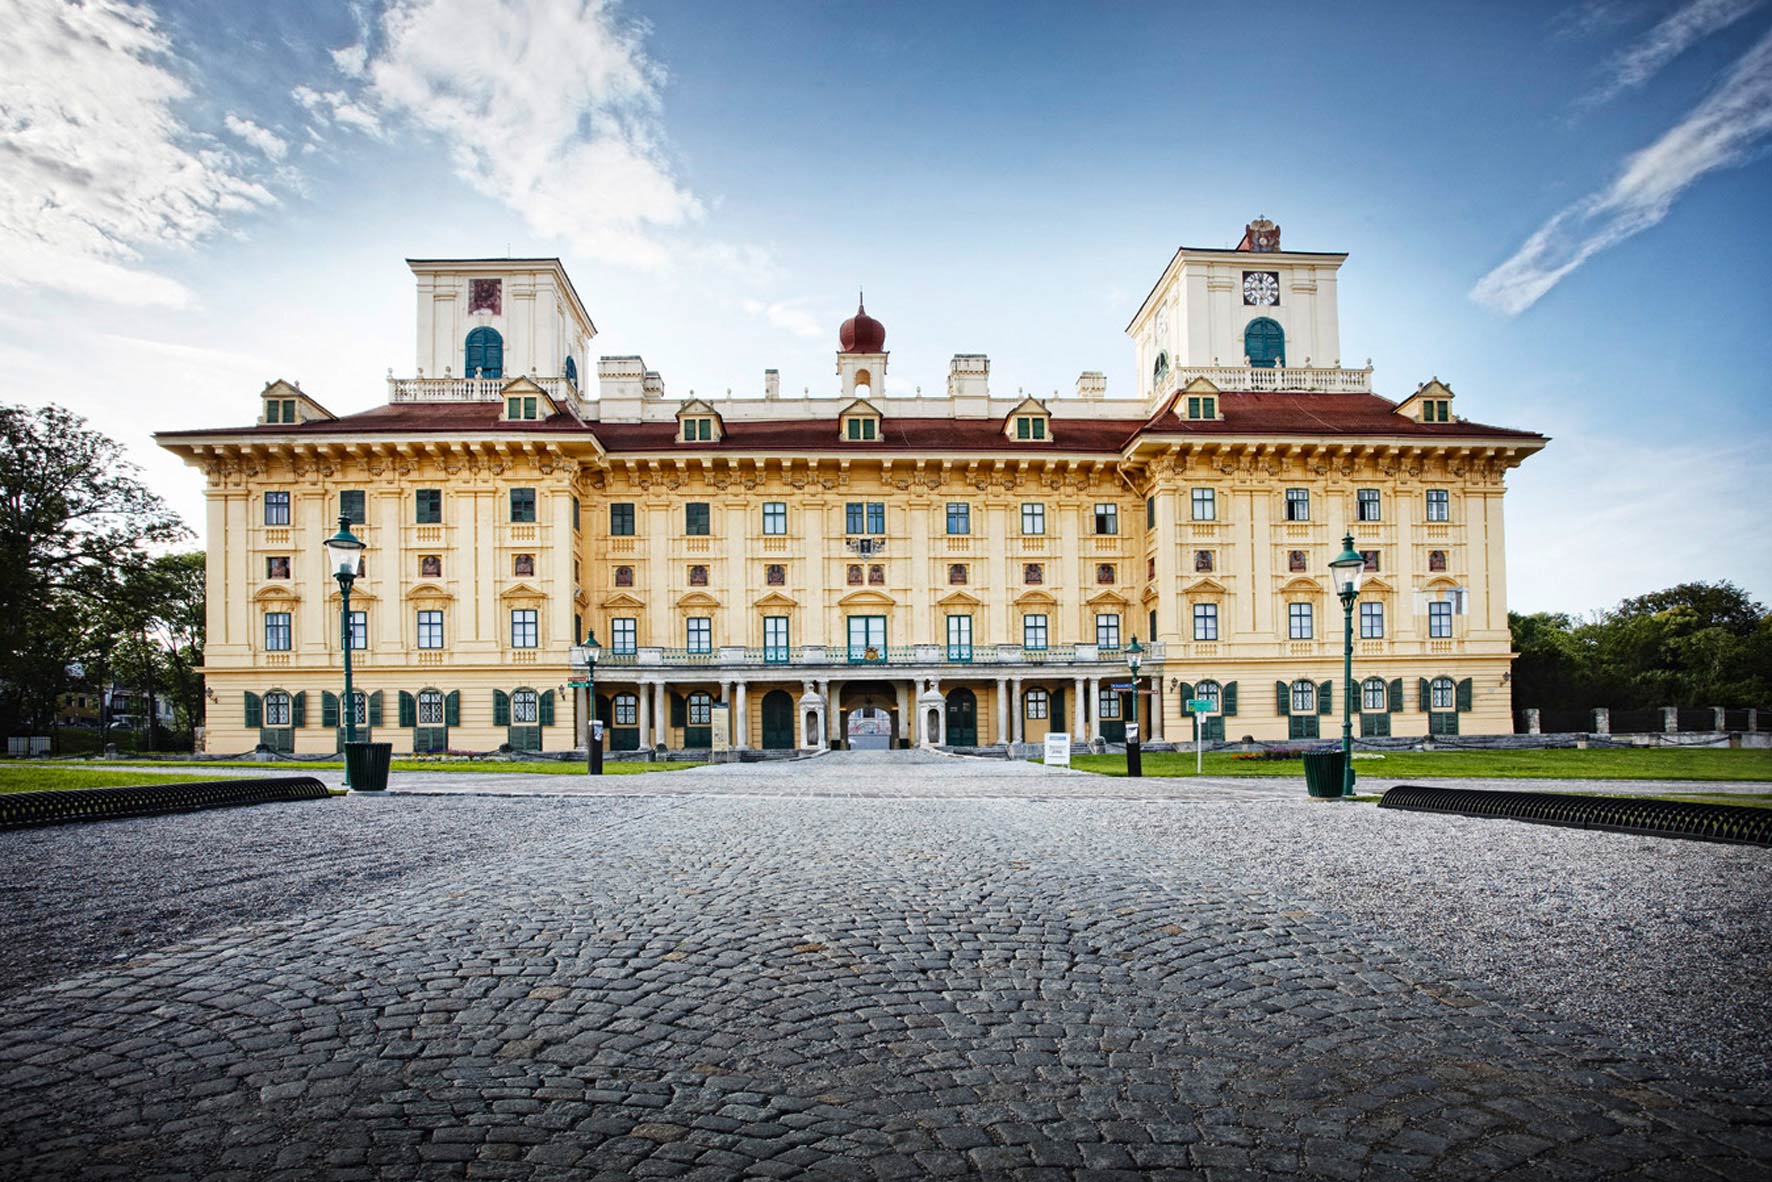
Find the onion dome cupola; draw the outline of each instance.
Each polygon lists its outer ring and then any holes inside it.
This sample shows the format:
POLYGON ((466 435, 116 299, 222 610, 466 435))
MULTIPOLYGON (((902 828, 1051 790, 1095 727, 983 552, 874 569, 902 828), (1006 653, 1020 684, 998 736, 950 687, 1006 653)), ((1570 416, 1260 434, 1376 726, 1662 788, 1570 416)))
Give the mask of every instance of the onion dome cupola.
POLYGON ((856 315, 843 322, 839 330, 840 352, 876 354, 884 352, 885 326, 879 321, 867 315, 864 300, 858 298, 858 309, 856 315))

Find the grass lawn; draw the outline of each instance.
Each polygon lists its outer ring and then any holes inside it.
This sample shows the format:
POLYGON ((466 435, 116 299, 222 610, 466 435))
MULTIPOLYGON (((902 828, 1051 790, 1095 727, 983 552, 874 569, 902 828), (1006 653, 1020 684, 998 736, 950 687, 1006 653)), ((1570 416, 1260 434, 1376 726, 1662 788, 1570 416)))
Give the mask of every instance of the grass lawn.
MULTIPOLYGON (((8 793, 140 785, 154 782, 163 778, 107 765, 100 769, 88 770, 84 768, 37 764, 0 764, 0 793, 8 793)), ((230 778, 225 774, 194 773, 187 778, 192 780, 230 778)))
MULTIPOLYGON (((586 764, 578 761, 524 761, 428 760, 394 759, 391 763, 391 772, 443 772, 477 774, 512 774, 586 775, 586 764)), ((144 761, 131 764, 106 761, 104 767, 130 766, 182 771, 186 767, 203 771, 211 769, 242 769, 263 772, 314 770, 342 770, 342 761, 284 761, 265 763, 249 761, 208 761, 200 763, 184 763, 176 761, 144 761)), ((692 762, 653 762, 605 761, 604 775, 622 775, 681 770, 705 765, 692 762)))
MULTIPOLYGON (((1504 751, 1387 752, 1382 759, 1355 759, 1359 776, 1391 779, 1534 778, 1653 780, 1772 781, 1772 750, 1644 748, 1640 749, 1568 749, 1504 751)), ((1204 758, 1205 776, 1274 776, 1304 778, 1302 761, 1236 760, 1231 753, 1207 753, 1204 758)), ((1142 759, 1146 776, 1194 776, 1195 760, 1193 753, 1147 752, 1142 759)), ((1107 775, 1125 775, 1125 760, 1123 755, 1073 755, 1072 767, 1107 775)))

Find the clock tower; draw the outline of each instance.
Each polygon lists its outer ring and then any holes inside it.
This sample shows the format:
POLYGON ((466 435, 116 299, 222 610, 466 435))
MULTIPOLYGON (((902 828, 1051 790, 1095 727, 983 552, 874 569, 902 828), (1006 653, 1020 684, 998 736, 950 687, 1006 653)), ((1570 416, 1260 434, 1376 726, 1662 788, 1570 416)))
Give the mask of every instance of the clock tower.
POLYGON ((1303 389, 1311 376, 1303 371, 1339 370, 1342 364, 1336 293, 1337 275, 1346 253, 1285 250, 1281 245, 1281 226, 1263 216, 1248 223, 1234 248, 1180 247, 1127 328, 1136 348, 1141 394, 1153 404, 1200 375, 1225 388, 1303 389), (1234 370, 1299 371, 1292 374, 1271 373, 1240 380, 1234 370))

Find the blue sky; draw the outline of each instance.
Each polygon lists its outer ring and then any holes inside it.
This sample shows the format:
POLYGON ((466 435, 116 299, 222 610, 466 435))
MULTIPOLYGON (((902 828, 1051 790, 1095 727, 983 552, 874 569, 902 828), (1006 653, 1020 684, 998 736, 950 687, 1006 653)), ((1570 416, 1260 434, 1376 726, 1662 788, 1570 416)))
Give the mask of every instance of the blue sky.
POLYGON ((200 478, 151 447, 152 430, 249 422, 263 381, 288 376, 340 413, 382 402, 386 370, 411 371, 413 302, 404 256, 560 254, 600 328, 593 353, 643 353, 673 394, 757 391, 768 366, 792 389, 830 390, 835 333, 861 285, 888 330, 892 390, 941 389, 951 353, 990 353, 995 391, 1069 392, 1081 369, 1106 370, 1112 392, 1133 388, 1125 323, 1178 244, 1230 246, 1258 213, 1278 220, 1290 248, 1350 252, 1340 283, 1343 362, 1374 361, 1379 392, 1398 398, 1432 375, 1451 383, 1468 418, 1546 431, 1555 442, 1514 476, 1508 506, 1511 603, 1518 608, 1587 611, 1684 578, 1731 579, 1772 600, 1768 401, 1772 178, 1772 0, 1629 0, 1566 4, 1237 5, 594 4, 576 0, 404 0, 390 5, 14 1, 18 35, 0 106, 0 344, 10 401, 63 401, 128 442, 155 486, 201 529, 200 478))

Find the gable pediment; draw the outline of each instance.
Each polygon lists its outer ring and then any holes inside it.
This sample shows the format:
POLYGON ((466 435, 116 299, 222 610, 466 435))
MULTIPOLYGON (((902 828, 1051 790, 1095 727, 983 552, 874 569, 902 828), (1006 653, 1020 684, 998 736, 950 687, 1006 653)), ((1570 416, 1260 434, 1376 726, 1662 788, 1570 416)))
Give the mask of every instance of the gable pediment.
POLYGON ((1202 576, 1185 585, 1183 589, 1185 594, 1228 594, 1228 588, 1218 580, 1210 576, 1202 576))
POLYGON ((885 593, 872 590, 862 590, 848 594, 837 601, 840 607, 888 607, 896 605, 896 599, 885 593))
POLYGON ((753 606, 760 609, 783 608, 783 609, 798 607, 798 602, 789 596, 779 591, 772 591, 754 600, 753 606))
POLYGON ((543 597, 543 592, 529 582, 523 581, 518 581, 500 592, 500 599, 538 599, 543 597))
POLYGON ((711 415, 718 416, 719 412, 708 402, 700 398, 692 398, 681 404, 677 412, 678 418, 687 415, 711 415))
POLYGON ((610 596, 601 601, 600 606, 606 609, 628 609, 639 610, 645 608, 645 601, 627 592, 623 591, 610 596))
POLYGON ((1098 607, 1115 606, 1126 606, 1131 602, 1118 592, 1110 589, 1106 589, 1085 600, 1086 606, 1098 607))
POLYGON ((1362 580, 1361 589, 1362 594, 1367 592, 1388 593, 1394 590, 1393 585, 1377 574, 1369 574, 1362 580))
POLYGON ((964 590, 955 590, 937 600, 936 605, 940 607, 958 607, 975 608, 982 605, 982 601, 964 590))
POLYGON ((680 608, 717 608, 721 605, 719 599, 704 591, 692 591, 680 597, 676 602, 676 606, 680 608))
POLYGON ((863 398, 857 398, 838 412, 840 418, 859 415, 866 415, 878 418, 883 418, 883 412, 868 400, 863 398))

